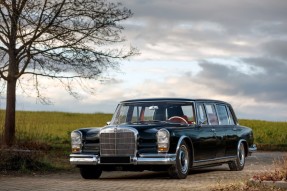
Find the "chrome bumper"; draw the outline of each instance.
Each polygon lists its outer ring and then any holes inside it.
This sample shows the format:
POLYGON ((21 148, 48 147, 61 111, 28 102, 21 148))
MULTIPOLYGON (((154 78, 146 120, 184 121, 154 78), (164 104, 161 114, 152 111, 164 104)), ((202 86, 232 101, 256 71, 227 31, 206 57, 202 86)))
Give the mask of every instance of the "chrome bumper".
POLYGON ((176 155, 174 154, 142 154, 138 157, 130 157, 130 163, 117 163, 115 160, 115 163, 101 163, 101 160, 99 155, 85 154, 71 154, 70 157, 70 163, 73 165, 98 165, 102 164, 109 165, 125 165, 129 164, 136 165, 166 165, 175 164, 176 162, 176 155))
POLYGON ((257 151, 257 146, 254 144, 248 148, 248 154, 251 155, 252 153, 257 151))

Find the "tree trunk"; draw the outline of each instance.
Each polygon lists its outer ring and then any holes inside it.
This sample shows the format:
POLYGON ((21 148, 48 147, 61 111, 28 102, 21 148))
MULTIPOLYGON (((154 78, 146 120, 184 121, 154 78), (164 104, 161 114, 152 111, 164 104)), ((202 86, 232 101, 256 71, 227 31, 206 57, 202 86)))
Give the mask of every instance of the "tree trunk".
POLYGON ((16 0, 12 0, 12 12, 13 10, 11 21, 11 34, 9 37, 9 41, 10 43, 8 52, 9 56, 9 63, 7 81, 7 87, 6 108, 5 122, 4 133, 4 145, 9 147, 13 145, 15 142, 15 128, 16 114, 15 116, 16 110, 16 86, 17 78, 19 63, 17 59, 17 51, 16 47, 17 35, 17 24, 19 16, 17 10, 17 4, 16 0))
POLYGON ((4 145, 9 147, 13 145, 15 141, 15 125, 16 117, 15 113, 16 107, 16 85, 17 79, 11 79, 7 81, 7 91, 6 114, 5 119, 4 138, 4 145))

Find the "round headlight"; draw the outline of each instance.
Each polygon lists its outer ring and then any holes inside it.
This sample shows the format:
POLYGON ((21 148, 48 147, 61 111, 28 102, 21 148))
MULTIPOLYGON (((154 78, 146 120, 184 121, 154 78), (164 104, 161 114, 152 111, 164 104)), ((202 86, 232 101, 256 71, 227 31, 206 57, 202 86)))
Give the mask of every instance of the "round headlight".
POLYGON ((79 131, 73 131, 71 134, 71 140, 72 152, 75 153, 81 152, 82 146, 82 133, 79 131))
POLYGON ((71 140, 72 144, 81 144, 81 140, 82 142, 81 137, 81 133, 78 131, 73 131, 71 134, 71 140))
POLYGON ((157 133, 157 140, 158 148, 158 152, 167 152, 169 149, 169 142, 170 136, 169 131, 168 131, 165 129, 160 129, 157 133))

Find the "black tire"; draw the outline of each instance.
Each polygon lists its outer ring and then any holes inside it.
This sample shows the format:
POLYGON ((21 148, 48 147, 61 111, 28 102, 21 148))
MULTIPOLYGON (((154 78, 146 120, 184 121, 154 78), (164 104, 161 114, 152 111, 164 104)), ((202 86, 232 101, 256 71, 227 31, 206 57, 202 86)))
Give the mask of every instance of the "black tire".
POLYGON ((245 152, 246 152, 245 149, 243 141, 242 143, 241 141, 238 145, 237 152, 237 156, 236 160, 229 163, 228 164, 231 171, 240 171, 244 169, 245 163, 245 155, 246 157, 245 152))
POLYGON ((80 173, 82 177, 82 178, 87 179, 97 179, 101 176, 102 172, 101 168, 97 166, 81 166, 80 169, 80 173))
POLYGON ((190 153, 189 148, 185 141, 182 141, 176 154, 176 164, 172 165, 168 170, 170 177, 176 179, 185 179, 189 173, 190 165, 190 153))

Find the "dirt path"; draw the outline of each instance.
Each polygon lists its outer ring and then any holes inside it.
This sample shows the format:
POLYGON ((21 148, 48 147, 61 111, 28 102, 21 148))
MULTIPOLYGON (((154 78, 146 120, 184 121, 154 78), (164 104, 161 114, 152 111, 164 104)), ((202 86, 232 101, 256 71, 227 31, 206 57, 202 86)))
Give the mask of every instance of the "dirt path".
POLYGON ((194 170, 185 180, 176 180, 170 179, 166 173, 148 172, 104 172, 99 180, 85 180, 80 177, 79 173, 61 173, 45 175, 26 176, 0 176, 0 190, 3 191, 13 190, 30 191, 44 191, 57 190, 61 191, 66 190, 104 191, 118 190, 119 191, 152 191, 156 190, 165 191, 178 191, 210 190, 210 188, 219 184, 225 184, 235 182, 248 180, 256 173, 261 171, 274 169, 273 162, 277 159, 287 155, 287 152, 258 152, 247 158, 245 169, 239 172, 229 171, 228 165, 198 170, 194 170))

